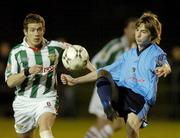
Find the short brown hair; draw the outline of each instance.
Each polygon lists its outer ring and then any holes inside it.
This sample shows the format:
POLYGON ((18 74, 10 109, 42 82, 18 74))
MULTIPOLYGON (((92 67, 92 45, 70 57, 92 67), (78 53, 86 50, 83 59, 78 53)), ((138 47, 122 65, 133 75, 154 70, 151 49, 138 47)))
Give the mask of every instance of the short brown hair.
POLYGON ((157 15, 156 15, 149 11, 150 12, 144 12, 143 14, 138 20, 136 24, 136 28, 137 28, 142 24, 144 24, 146 28, 150 31, 152 38, 152 40, 151 41, 156 43, 159 44, 161 39, 161 26, 162 26, 158 19, 157 15))
POLYGON ((28 28, 27 29, 28 25, 28 24, 33 23, 42 23, 42 24, 45 29, 45 21, 43 17, 38 14, 29 13, 25 18, 23 24, 24 29, 27 30, 28 28))

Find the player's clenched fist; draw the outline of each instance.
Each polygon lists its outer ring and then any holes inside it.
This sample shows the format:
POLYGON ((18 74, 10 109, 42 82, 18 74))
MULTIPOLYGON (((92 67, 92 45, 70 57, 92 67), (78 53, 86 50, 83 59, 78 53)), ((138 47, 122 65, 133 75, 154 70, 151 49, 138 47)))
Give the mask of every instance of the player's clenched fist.
POLYGON ((29 68, 29 73, 32 74, 36 74, 44 72, 43 71, 43 66, 41 65, 35 65, 29 68))
POLYGON ((75 81, 74 83, 73 78, 69 75, 65 74, 61 74, 61 81, 64 85, 65 84, 72 86, 75 85, 75 81))

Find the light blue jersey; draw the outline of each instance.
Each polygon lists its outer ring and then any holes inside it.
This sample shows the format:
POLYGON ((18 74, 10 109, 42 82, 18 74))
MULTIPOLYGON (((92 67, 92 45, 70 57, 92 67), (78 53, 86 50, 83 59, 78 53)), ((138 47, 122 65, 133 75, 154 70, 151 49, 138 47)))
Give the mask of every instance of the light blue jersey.
POLYGON ((150 44, 150 45, 143 50, 144 51, 138 52, 138 48, 133 48, 130 50, 124 53, 121 58, 112 64, 108 66, 106 66, 97 70, 98 72, 100 69, 104 69, 110 72, 114 81, 115 81, 118 86, 120 86, 125 87, 130 89, 136 93, 141 94, 150 105, 154 104, 156 100, 157 86, 158 78, 156 74, 155 73, 155 69, 157 66, 161 66, 166 63, 168 64, 167 57, 166 59, 166 54, 160 47, 155 44, 150 44))

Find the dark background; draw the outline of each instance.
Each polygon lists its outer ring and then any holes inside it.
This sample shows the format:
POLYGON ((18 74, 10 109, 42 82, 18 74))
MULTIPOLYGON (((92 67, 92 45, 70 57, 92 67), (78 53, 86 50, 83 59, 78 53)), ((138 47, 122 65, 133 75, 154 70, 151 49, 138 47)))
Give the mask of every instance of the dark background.
POLYGON ((10 41, 13 45, 18 43, 22 41, 23 36, 22 29, 22 23, 25 15, 31 12, 41 14, 45 18, 46 22, 46 38, 51 39, 55 39, 58 37, 66 37, 69 43, 77 43, 82 45, 87 48, 91 56, 97 52, 101 47, 111 39, 118 36, 122 35, 123 23, 127 17, 134 16, 141 17, 142 12, 150 10, 158 15, 160 20, 163 25, 161 47, 164 47, 167 53, 170 50, 172 45, 179 43, 180 31, 180 25, 179 11, 179 4, 176 3, 178 2, 172 1, 146 0, 142 1, 134 1, 122 0, 124 1, 116 0, 85 0, 81 2, 77 0, 25 0, 21 2, 15 1, 6 0, 0 2, 0 39, 5 39, 10 41))

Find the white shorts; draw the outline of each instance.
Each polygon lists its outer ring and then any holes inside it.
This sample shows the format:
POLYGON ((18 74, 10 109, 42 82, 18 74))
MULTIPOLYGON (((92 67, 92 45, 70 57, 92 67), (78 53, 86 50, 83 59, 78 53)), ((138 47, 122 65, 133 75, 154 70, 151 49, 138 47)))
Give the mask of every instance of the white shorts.
POLYGON ((100 99, 97 92, 97 88, 95 85, 94 89, 90 102, 89 107, 89 111, 88 109, 89 113, 96 115, 98 117, 102 117, 106 118, 106 116, 104 112, 103 107, 101 103, 100 99))
POLYGON ((38 99, 36 98, 28 98, 20 96, 17 96, 14 101, 13 104, 14 116, 15 120, 15 124, 14 126, 17 133, 25 133, 34 128, 37 127, 37 122, 39 118, 42 114, 46 112, 50 112, 56 114, 57 114, 57 110, 56 106, 57 102, 57 97, 45 98, 38 99))

